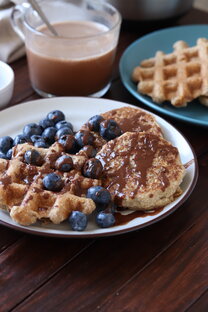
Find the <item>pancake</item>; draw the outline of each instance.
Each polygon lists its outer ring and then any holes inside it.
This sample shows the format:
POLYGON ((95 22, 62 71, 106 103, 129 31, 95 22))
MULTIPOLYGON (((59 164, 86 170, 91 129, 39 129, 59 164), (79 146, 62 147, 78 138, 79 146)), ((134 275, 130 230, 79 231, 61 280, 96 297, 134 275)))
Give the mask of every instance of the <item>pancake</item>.
MULTIPOLYGON (((112 120, 116 121, 123 133, 128 132, 144 132, 151 133, 160 137, 164 137, 161 129, 155 118, 150 114, 138 108, 124 106, 120 108, 111 110, 99 115, 101 115, 105 120, 113 119, 112 120)), ((107 141, 98 133, 100 132, 91 131, 90 127, 88 126, 88 122, 81 126, 81 130, 86 130, 90 132, 94 138, 93 146, 94 146, 98 152, 107 141)))
POLYGON ((105 119, 112 119, 116 121, 120 127, 123 132, 144 132, 151 133, 157 135, 161 137, 163 136, 162 131, 154 116, 138 108, 126 107, 122 107, 122 108, 111 110, 105 113, 101 114, 101 116, 105 119))
POLYGON ((181 162, 178 149, 162 138, 154 134, 143 132, 138 133, 134 132, 126 132, 126 133, 104 145, 96 157, 100 160, 104 167, 103 180, 103 186, 109 190, 116 204, 120 207, 129 208, 135 210, 150 210, 167 205, 174 200, 176 195, 180 193, 180 185, 184 176, 184 168, 181 162))

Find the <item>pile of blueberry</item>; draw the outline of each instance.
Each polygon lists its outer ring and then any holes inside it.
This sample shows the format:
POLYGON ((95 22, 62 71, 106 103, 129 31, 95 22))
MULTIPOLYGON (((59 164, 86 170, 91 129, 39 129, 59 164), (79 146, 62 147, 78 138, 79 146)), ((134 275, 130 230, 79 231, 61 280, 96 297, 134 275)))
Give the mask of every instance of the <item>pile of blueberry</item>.
MULTIPOLYGON (((121 135, 122 131, 114 120, 105 120, 101 115, 95 115, 88 120, 88 126, 89 130, 80 130, 74 133, 72 124, 65 120, 65 114, 57 109, 48 113, 47 116, 38 123, 31 123, 24 126, 22 133, 17 135, 14 139, 9 136, 0 137, 0 158, 11 159, 12 155, 12 147, 18 144, 28 143, 32 144, 38 148, 47 148, 57 140, 63 146, 66 153, 74 154, 81 150, 85 151, 89 158, 85 163, 82 170, 83 175, 88 178, 97 179, 101 177, 103 168, 101 163, 98 159, 94 158, 97 152, 93 145, 94 137, 90 131, 98 132, 107 141, 113 139, 121 135)), ((112 226, 115 222, 113 204, 109 191, 100 186, 95 186, 88 189, 86 197, 91 199, 95 202, 97 211, 96 220, 97 225, 103 228, 112 226)), ((43 180, 43 185, 45 189, 55 192, 60 192, 64 185, 62 177, 54 172, 46 175, 43 180)), ((87 215, 79 211, 73 211, 70 216, 69 220, 72 230, 82 231, 86 228, 88 221, 87 215)), ((65 172, 70 171, 73 167, 73 163, 72 158, 68 155, 62 155, 56 160, 55 169, 65 172)), ((43 165, 43 159, 39 152, 35 150, 28 150, 24 156, 24 161, 28 164, 39 166, 43 165)))
MULTIPOLYGON (((100 186, 93 186, 88 189, 86 196, 88 198, 90 198, 95 202, 96 206, 96 215, 95 220, 97 225, 102 228, 107 228, 113 226, 115 223, 114 211, 114 207, 112 201, 111 196, 108 190, 100 186)), ((79 211, 73 211, 70 216, 69 218, 69 222, 71 226, 72 230, 78 231, 82 231, 87 227, 88 219, 87 215, 79 211)))
POLYGON ((64 134, 68 134, 73 135, 73 125, 69 122, 65 121, 65 115, 60 110, 56 110, 51 112, 42 120, 38 123, 32 123, 25 125, 21 134, 16 135, 14 139, 8 136, 3 136, 5 137, 0 138, 0 153, 1 151, 0 158, 11 159, 12 152, 11 148, 17 144, 30 143, 37 147, 47 148, 57 140, 55 139, 59 140, 64 134))

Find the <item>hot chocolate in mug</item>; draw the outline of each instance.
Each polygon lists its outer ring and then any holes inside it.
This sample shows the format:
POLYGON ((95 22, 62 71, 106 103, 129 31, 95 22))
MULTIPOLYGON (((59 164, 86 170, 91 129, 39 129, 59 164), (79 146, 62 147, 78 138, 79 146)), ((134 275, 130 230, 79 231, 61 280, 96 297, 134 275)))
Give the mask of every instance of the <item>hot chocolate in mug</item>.
POLYGON ((41 8, 58 35, 54 35, 43 22, 35 10, 27 3, 15 7, 12 14, 13 25, 19 34, 24 37, 30 78, 32 86, 37 93, 44 97, 61 96, 101 96, 109 89, 114 60, 118 41, 121 21, 121 17, 118 11, 112 5, 100 1, 90 0, 80 1, 48 0, 38 1, 41 8))

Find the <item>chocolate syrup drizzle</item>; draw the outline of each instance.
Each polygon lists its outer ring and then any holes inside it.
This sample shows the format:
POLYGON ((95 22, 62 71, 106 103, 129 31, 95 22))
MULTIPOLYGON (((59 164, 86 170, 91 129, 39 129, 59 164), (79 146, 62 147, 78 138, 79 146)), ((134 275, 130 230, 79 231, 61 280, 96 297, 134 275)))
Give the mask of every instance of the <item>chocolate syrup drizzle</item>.
MULTIPOLYGON (((133 131, 140 132, 145 132, 152 128, 150 123, 147 123, 147 118, 146 113, 143 112, 139 110, 135 114, 130 116, 130 118, 125 118, 123 117, 119 119, 119 126, 123 132, 135 132, 133 131)), ((118 114, 117 113, 116 109, 111 115, 110 119, 114 119, 114 115, 118 114)))
MULTIPOLYGON (((147 171, 153 165, 153 161, 157 152, 163 156, 165 156, 169 153, 177 155, 178 153, 176 148, 168 144, 167 145, 156 136, 151 134, 146 134, 140 137, 138 142, 138 133, 133 133, 127 145, 126 141, 124 148, 116 149, 117 140, 108 142, 108 146, 103 153, 101 152, 97 157, 101 162, 104 168, 104 177, 107 178, 108 182, 106 186, 113 195, 116 204, 121 206, 124 196, 123 192, 129 178, 133 179, 134 185, 136 186, 131 192, 130 197, 133 199, 141 186, 146 186, 147 180, 147 171), (115 163, 118 158, 119 160, 119 165, 114 167, 112 171, 108 169, 111 168, 111 163, 115 163)), ((161 184, 160 186, 163 191, 169 185, 169 181, 166 175, 167 169, 162 167, 159 177, 161 184)))

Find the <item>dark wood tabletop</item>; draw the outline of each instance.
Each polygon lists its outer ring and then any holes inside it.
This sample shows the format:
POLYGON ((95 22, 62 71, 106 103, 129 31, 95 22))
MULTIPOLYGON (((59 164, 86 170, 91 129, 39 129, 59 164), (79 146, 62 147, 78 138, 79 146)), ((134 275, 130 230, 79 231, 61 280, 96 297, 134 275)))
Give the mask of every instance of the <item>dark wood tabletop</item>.
MULTIPOLYGON (((190 141, 197 156, 199 168, 199 177, 195 189, 185 203, 173 213, 164 219, 148 227, 128 233, 116 236, 101 238, 73 239, 35 236, 8 228, 0 224, 0 312, 13 311, 40 312, 57 311, 104 311, 147 312, 158 311, 179 312, 183 311, 196 312, 208 311, 207 275, 208 271, 208 202, 207 198, 208 188, 208 129, 178 121, 157 113, 173 125, 190 141)), ((110 91, 103 97, 129 103, 147 109, 143 104, 136 99, 124 88, 119 77, 118 66, 119 59, 126 47, 141 36, 154 30, 175 25, 208 23, 208 13, 193 9, 184 16, 174 20, 157 23, 143 23, 123 22, 114 70, 112 85, 110 91)), ((15 85, 13 98, 8 107, 23 102, 40 98, 32 89, 29 81, 26 58, 24 57, 11 64, 15 72, 15 85)))

